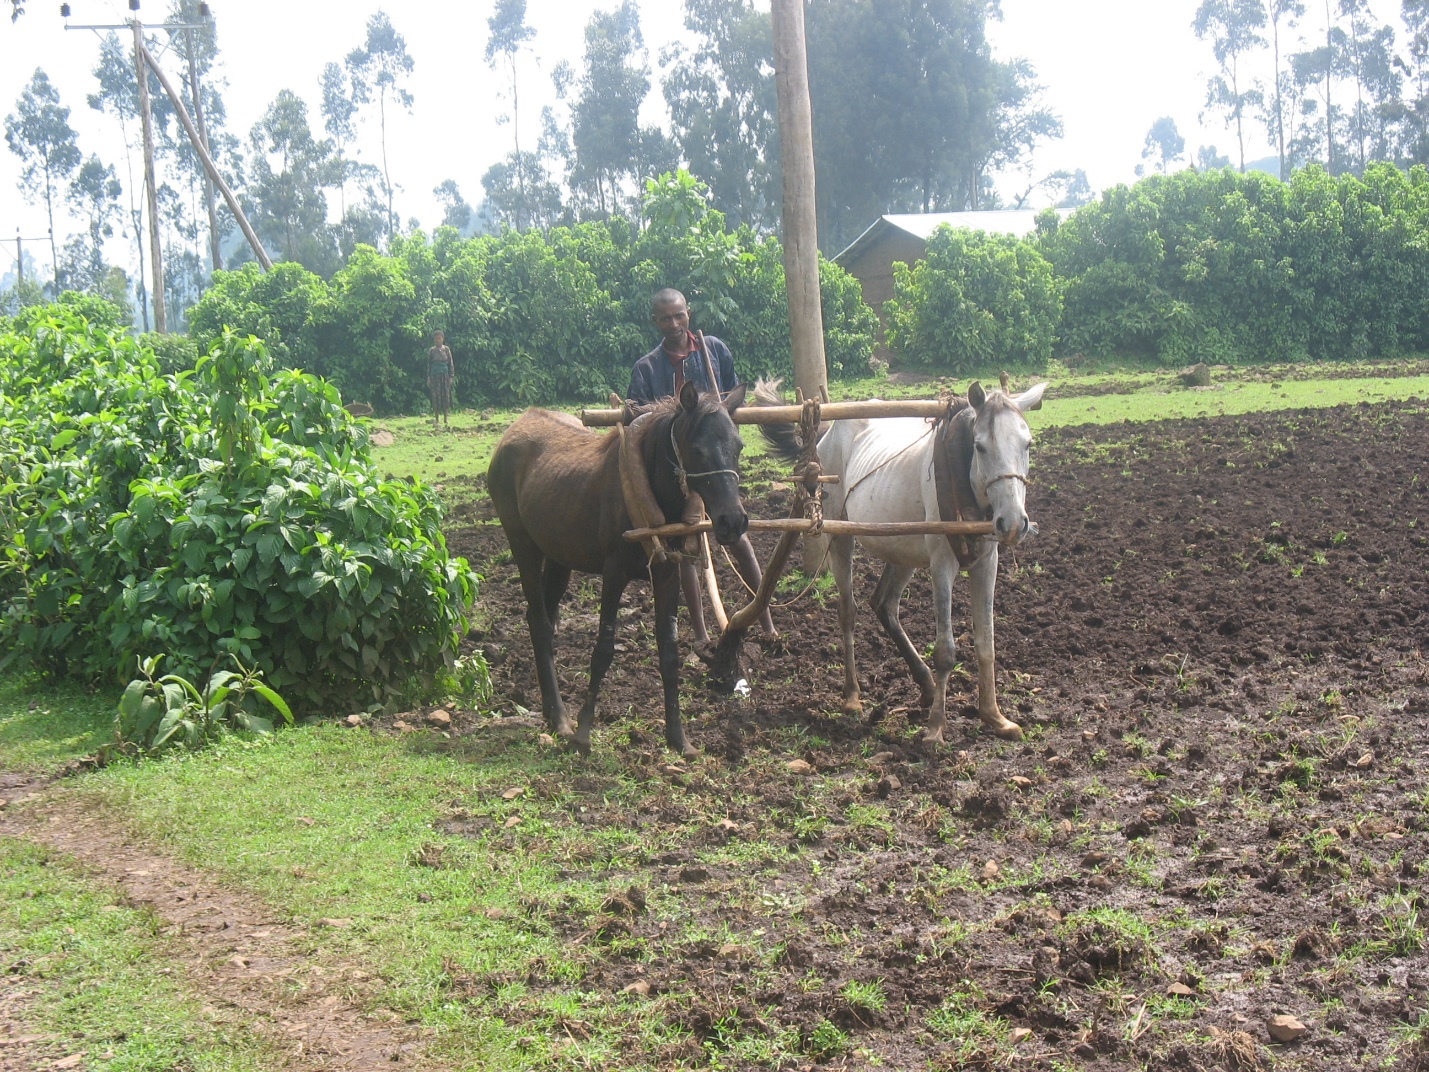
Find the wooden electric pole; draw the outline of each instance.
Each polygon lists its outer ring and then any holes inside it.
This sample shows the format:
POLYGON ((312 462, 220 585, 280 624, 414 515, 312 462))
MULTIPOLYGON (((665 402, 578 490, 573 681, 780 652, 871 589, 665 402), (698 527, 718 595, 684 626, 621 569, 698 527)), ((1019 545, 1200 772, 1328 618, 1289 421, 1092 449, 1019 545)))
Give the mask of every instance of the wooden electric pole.
POLYGON ((772 0, 772 21, 778 118, 781 142, 783 255, 786 277, 795 385, 805 398, 827 398, 827 370, 823 336, 819 278, 812 123, 805 45, 803 0, 772 0))
POLYGON ((184 129, 209 178, 218 189, 254 252, 256 258, 265 271, 272 270, 272 261, 257 236, 233 192, 219 172, 185 107, 180 96, 150 52, 141 45, 141 59, 152 71, 169 98, 184 129))
MULTIPOLYGON (((195 51, 195 39, 191 28, 185 28, 190 92, 194 107, 194 118, 199 138, 204 150, 211 155, 204 117, 195 51)), ((211 268, 215 272, 223 267, 214 196, 215 192, 213 181, 205 167, 204 183, 206 207, 209 225, 211 268)))
POLYGON ((154 164, 154 145, 150 104, 145 63, 143 57, 142 24, 137 17, 129 22, 133 33, 135 61, 143 136, 144 170, 149 218, 151 269, 155 331, 160 334, 167 334, 166 304, 154 164))

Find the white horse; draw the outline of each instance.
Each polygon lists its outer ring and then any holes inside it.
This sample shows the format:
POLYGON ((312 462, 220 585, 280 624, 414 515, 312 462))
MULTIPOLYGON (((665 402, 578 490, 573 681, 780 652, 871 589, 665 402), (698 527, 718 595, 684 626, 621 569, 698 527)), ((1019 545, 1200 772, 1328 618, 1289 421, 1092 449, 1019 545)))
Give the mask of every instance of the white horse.
MULTIPOLYGON (((816 444, 823 471, 840 477, 839 483, 828 485, 824 516, 862 522, 992 520, 994 538, 964 539, 930 535, 856 537, 866 552, 887 563, 870 603, 919 684, 922 703, 930 711, 924 739, 942 743, 946 724, 946 686, 956 661, 952 617, 952 588, 960 567, 969 570, 973 635, 978 667, 978 709, 983 725, 1000 738, 1021 739, 1022 728, 1002 715, 996 699, 993 605, 999 546, 1012 546, 1035 530, 1025 510, 1025 492, 1032 434, 1022 412, 1040 407, 1047 383, 1016 395, 971 384, 967 405, 935 423, 923 418, 879 418, 835 421, 816 444), (899 604, 916 567, 931 570, 937 637, 931 674, 899 622, 899 604)), ((863 711, 854 657, 853 536, 822 536, 805 548, 805 562, 814 565, 822 560, 824 543, 838 587, 845 673, 843 709, 850 714, 863 711)), ((775 452, 793 461, 799 446, 792 425, 761 425, 775 452)), ((777 384, 759 384, 755 397, 765 404, 778 403, 777 384)))

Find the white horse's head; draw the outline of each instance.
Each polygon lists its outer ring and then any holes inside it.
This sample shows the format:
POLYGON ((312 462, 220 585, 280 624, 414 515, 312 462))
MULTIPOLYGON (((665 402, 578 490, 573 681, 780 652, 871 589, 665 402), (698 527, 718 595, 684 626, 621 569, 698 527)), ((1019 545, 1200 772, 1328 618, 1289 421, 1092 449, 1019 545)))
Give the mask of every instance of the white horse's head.
POLYGON ((1026 513, 1025 498, 1032 433, 1022 413, 1039 407, 1048 384, 1042 383, 1016 395, 997 389, 985 391, 979 382, 973 382, 968 389, 968 399, 976 414, 973 427, 973 455, 970 468, 970 481, 979 506, 991 512, 995 538, 1006 546, 1012 546, 1035 530, 1026 513))

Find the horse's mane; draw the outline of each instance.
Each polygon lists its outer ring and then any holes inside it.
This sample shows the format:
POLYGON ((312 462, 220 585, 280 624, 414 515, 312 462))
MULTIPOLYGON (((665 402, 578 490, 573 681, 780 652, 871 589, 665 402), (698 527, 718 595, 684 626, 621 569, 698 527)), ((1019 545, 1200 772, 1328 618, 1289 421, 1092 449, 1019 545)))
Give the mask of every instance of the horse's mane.
MULTIPOLYGON (((650 403, 627 403, 626 409, 629 415, 629 422, 642 415, 653 414, 652 424, 676 416, 680 408, 679 398, 674 394, 650 403)), ((723 409, 723 404, 716 392, 701 390, 695 416, 697 420, 719 409, 723 409)))

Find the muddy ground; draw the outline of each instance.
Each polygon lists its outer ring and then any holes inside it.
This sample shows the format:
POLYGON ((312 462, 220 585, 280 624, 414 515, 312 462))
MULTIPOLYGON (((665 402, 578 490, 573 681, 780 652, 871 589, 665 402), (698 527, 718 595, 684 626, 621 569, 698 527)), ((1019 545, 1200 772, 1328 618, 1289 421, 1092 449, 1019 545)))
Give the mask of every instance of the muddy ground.
MULTIPOLYGON (((636 903, 612 903, 610 932, 644 941, 640 976, 691 1033, 665 1053, 630 1053, 632 1061, 724 1060, 726 1067, 755 1067, 748 1038, 796 1039, 804 1060, 856 1067, 1258 1069, 1429 1068, 1429 1054, 1412 1029, 1426 1015, 1425 861, 1429 840, 1429 667, 1422 650, 1429 627, 1429 419, 1422 405, 1347 408, 1043 432, 1034 451, 1029 506, 1042 534, 1003 561, 996 603, 1002 709, 1030 730, 1023 745, 998 743, 966 717, 940 750, 919 743, 916 689, 869 614, 860 621, 860 669, 876 723, 840 716, 836 610, 811 598, 775 613, 784 640, 747 647, 754 694, 743 708, 688 690, 701 762, 664 768, 670 787, 636 815, 591 790, 586 824, 691 826, 691 846, 755 836, 801 850, 756 861, 768 897, 741 897, 743 874, 692 865, 695 850, 648 861, 654 880, 678 887, 689 912, 714 932, 779 935, 782 950, 771 964, 727 946, 667 942, 636 903), (1295 1042, 1271 1043, 1267 1018, 1292 1015, 1307 1029, 1295 1042), (727 824, 701 825, 728 802, 727 824)), ((540 709, 519 594, 498 528, 462 523, 448 537, 487 576, 481 594, 498 704, 540 709)), ((598 728, 596 748, 641 752, 658 773, 659 705, 646 589, 628 591, 617 659, 602 700, 602 719, 634 709, 645 730, 598 728)), ((565 609, 557 656, 568 704, 581 690, 595 629, 591 584, 565 609)), ((636 970, 614 942, 582 988, 620 990, 636 970)), ((918 577, 903 619, 920 648, 932 642, 927 579, 918 577)), ((782 492, 752 497, 754 516, 783 515, 782 492)), ((876 567, 860 560, 861 599, 871 595, 876 567)), ((953 679, 964 705, 974 682, 962 672, 953 679)))

